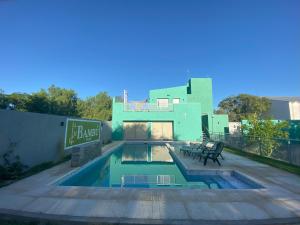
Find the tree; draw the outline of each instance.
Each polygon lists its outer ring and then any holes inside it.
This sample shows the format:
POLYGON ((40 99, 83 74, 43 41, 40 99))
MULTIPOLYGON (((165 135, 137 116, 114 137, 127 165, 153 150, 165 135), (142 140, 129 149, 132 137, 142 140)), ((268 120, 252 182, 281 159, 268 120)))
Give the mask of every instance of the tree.
POLYGON ((289 126, 287 121, 280 122, 269 120, 261 120, 255 113, 248 116, 247 119, 247 124, 242 125, 243 132, 248 138, 249 143, 259 143, 262 154, 266 156, 271 156, 274 151, 277 150, 281 143, 277 139, 288 138, 288 134, 287 130, 289 126))
POLYGON ((7 102, 8 99, 7 99, 6 95, 5 95, 3 90, 1 88, 0 90, 0 109, 5 109, 6 108, 8 103, 7 102))
POLYGON ((13 104, 15 109, 19 111, 27 111, 31 112, 44 113, 68 116, 79 116, 87 118, 105 120, 111 120, 112 116, 112 100, 110 96, 105 92, 99 92, 96 96, 90 97, 85 100, 80 100, 77 96, 77 94, 74 90, 57 87, 53 85, 46 90, 42 89, 38 92, 30 94, 22 93, 14 93, 6 96, 0 88, 0 108, 6 108, 9 104, 13 104))
POLYGON ((30 103, 30 95, 25 93, 13 93, 7 96, 7 103, 10 104, 14 105, 14 109, 16 110, 25 112, 28 111, 28 107, 30 103))
POLYGON ((229 118, 229 121, 234 121, 238 122, 247 117, 251 115, 256 114, 259 118, 263 118, 269 110, 271 105, 270 101, 266 98, 265 97, 261 97, 245 94, 239 94, 241 95, 227 97, 219 103, 218 107, 219 107, 215 112, 218 114, 222 113, 227 114, 228 114, 229 118))
POLYGON ((33 93, 30 97, 30 103, 28 107, 28 111, 32 112, 41 113, 49 113, 50 109, 50 102, 48 93, 43 89, 36 93, 33 93))
POLYGON ((80 100, 78 103, 78 110, 79 116, 86 118, 104 120, 111 120, 112 116, 112 100, 110 96, 108 96, 106 92, 101 92, 96 95, 97 96, 91 97, 89 97, 85 100, 80 100))
POLYGON ((78 98, 76 93, 74 90, 70 89, 66 89, 57 87, 53 85, 51 85, 48 89, 48 93, 47 93, 49 101, 49 112, 52 114, 70 116, 76 116, 77 114, 77 102, 78 98))

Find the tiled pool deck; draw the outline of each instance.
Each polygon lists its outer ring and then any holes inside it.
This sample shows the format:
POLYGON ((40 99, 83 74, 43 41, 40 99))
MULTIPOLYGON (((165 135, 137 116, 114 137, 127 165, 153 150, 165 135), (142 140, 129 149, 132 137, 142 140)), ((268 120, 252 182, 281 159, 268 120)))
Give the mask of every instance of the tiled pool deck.
POLYGON ((34 217, 46 220, 61 221, 65 224, 83 223, 87 222, 93 224, 123 223, 148 224, 293 224, 300 223, 300 177, 229 153, 224 153, 225 160, 221 161, 222 167, 209 161, 206 167, 197 161, 177 153, 179 157, 189 170, 210 169, 214 170, 223 169, 235 170, 247 175, 264 186, 266 189, 253 189, 249 190, 237 189, 202 190, 192 189, 166 189, 162 190, 156 189, 114 189, 91 187, 67 187, 51 185, 57 179, 71 170, 68 162, 57 166, 0 189, 0 215, 12 218, 34 217))

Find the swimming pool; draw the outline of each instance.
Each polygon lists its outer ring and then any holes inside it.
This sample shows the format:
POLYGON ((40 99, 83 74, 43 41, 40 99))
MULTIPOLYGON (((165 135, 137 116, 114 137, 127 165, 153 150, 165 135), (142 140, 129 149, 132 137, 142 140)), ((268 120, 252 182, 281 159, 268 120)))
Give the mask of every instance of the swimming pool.
POLYGON ((261 186, 237 173, 233 171, 226 171, 210 172, 201 171, 191 174, 183 168, 179 161, 174 154, 170 154, 169 149, 165 144, 145 144, 125 144, 119 147, 106 156, 99 158, 83 167, 79 170, 61 179, 57 184, 63 186, 89 186, 100 187, 123 188, 185 188, 208 189, 251 189, 260 188, 261 186))

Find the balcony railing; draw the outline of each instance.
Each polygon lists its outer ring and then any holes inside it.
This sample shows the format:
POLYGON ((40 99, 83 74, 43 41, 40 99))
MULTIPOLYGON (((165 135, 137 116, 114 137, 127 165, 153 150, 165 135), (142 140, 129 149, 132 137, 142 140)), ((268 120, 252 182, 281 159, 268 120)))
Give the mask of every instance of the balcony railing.
POLYGON ((124 105, 124 111, 131 112, 169 112, 173 111, 173 104, 169 104, 166 106, 158 106, 158 105, 154 103, 140 102, 130 102, 125 104, 124 105))

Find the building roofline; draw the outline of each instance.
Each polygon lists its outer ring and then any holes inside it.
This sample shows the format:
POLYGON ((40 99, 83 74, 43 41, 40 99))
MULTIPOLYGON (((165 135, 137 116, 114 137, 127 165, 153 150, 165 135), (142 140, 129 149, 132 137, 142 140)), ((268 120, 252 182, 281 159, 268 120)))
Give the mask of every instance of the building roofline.
POLYGON ((270 100, 285 101, 290 101, 288 102, 293 101, 300 101, 300 96, 263 96, 266 98, 270 100))

